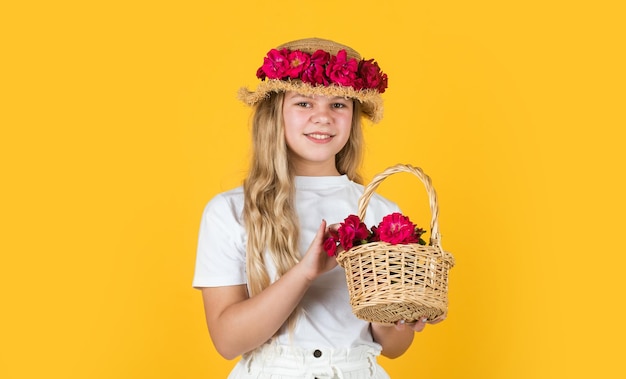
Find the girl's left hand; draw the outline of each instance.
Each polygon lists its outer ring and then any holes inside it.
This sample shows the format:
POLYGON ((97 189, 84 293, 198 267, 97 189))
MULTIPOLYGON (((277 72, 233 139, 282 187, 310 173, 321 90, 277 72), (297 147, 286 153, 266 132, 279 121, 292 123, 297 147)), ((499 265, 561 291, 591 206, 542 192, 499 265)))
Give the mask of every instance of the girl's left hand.
POLYGON ((405 330, 408 326, 415 332, 422 332, 425 327, 428 324, 434 325, 444 320, 447 316, 447 312, 443 312, 445 313, 431 321, 427 321, 426 317, 414 322, 407 322, 403 320, 396 322, 395 326, 397 330, 405 330))

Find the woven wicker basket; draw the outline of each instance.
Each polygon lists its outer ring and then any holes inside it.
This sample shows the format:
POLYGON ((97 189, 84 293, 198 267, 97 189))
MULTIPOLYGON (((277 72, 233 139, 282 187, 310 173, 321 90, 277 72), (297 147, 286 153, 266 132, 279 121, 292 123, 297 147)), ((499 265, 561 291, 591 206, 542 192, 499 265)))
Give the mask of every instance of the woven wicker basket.
POLYGON ((420 179, 428 192, 431 214, 431 235, 429 245, 412 244, 394 245, 384 242, 373 242, 357 246, 347 251, 340 252, 337 257, 340 266, 344 268, 353 312, 358 318, 368 321, 389 324, 402 320, 410 322, 426 317, 430 322, 447 311, 448 301, 448 272, 454 265, 454 259, 452 255, 441 248, 438 224, 438 207, 436 193, 429 178, 420 168, 400 164, 391 167, 374 177, 359 200, 359 219, 364 220, 369 200, 381 182, 390 175, 401 172, 412 173, 420 179))

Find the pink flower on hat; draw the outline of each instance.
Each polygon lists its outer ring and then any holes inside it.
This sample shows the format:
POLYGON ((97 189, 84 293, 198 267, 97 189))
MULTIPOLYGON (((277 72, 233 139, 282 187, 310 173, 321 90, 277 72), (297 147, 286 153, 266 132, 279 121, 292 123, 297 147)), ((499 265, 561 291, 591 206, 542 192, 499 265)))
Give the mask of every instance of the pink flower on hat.
POLYGON ((285 74, 291 78, 298 78, 305 68, 309 66, 310 62, 310 55, 298 50, 289 53, 288 58, 288 68, 285 74))
POLYGON ((284 77, 290 68, 290 64, 288 56, 289 53, 287 49, 283 49, 280 51, 272 48, 264 59, 264 63, 262 67, 257 71, 257 77, 263 80, 267 77, 267 78, 272 79, 280 79, 284 77))
POLYGON ((351 87, 358 91, 365 89, 374 89, 383 94, 387 86, 387 75, 383 73, 377 63, 372 59, 359 61, 354 58, 348 58, 346 50, 339 50, 336 56, 320 49, 311 54, 300 50, 289 50, 285 48, 280 50, 274 49, 270 50, 264 59, 264 63, 257 71, 257 77, 262 80, 269 79, 287 80, 298 79, 305 83, 316 86, 320 85, 327 86, 332 83, 341 86, 351 87))
POLYGON ((356 79, 358 68, 358 63, 356 59, 348 59, 347 54, 345 50, 340 50, 336 56, 332 56, 326 69, 326 73, 331 82, 346 86, 353 86, 356 79))
POLYGON ((330 54, 322 50, 318 50, 312 54, 310 58, 310 63, 308 67, 303 71, 302 75, 301 80, 306 83, 327 85, 329 84, 328 80, 325 75, 325 65, 329 62, 330 58, 330 54))
POLYGON ((387 75, 382 73, 379 66, 373 59, 369 60, 362 60, 359 66, 358 73, 358 78, 355 84, 357 89, 370 88, 377 89, 380 93, 384 93, 387 86, 387 75))

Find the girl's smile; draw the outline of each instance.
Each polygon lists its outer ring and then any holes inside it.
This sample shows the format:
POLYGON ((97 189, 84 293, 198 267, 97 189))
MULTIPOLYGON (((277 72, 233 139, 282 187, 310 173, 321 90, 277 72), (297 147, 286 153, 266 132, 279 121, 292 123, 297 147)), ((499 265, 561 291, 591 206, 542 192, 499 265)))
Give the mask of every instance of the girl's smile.
POLYGON ((316 143, 328 143, 335 136, 333 135, 326 134, 320 133, 312 133, 308 134, 304 134, 306 136, 316 143))

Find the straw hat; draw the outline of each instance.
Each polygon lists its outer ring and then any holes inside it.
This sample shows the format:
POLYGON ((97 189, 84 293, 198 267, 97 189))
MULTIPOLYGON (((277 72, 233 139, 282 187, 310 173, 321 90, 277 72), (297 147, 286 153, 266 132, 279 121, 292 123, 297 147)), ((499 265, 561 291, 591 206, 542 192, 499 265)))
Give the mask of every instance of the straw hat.
POLYGON ((373 59, 365 60, 354 49, 330 40, 315 38, 308 38, 289 42, 269 51, 264 60, 264 64, 257 70, 257 77, 262 80, 254 92, 244 87, 239 89, 238 98, 249 106, 253 106, 273 92, 295 91, 305 95, 341 96, 358 100, 362 105, 362 113, 374 123, 380 122, 383 115, 383 101, 381 95, 387 87, 387 75, 381 71, 378 65, 373 59))

